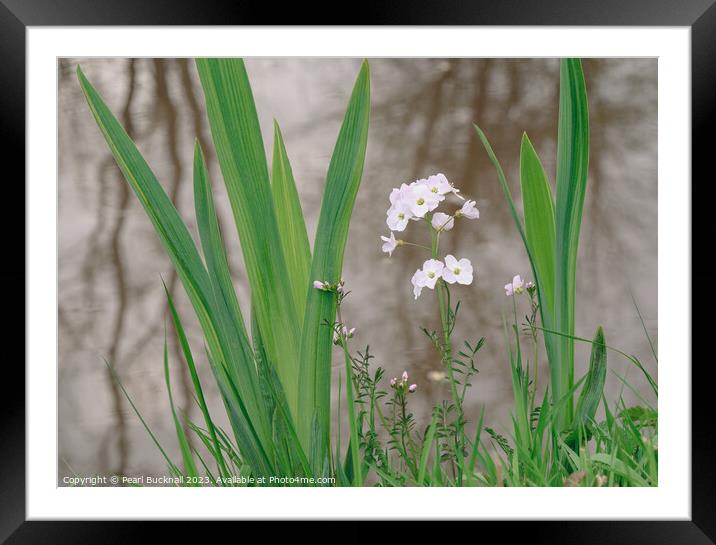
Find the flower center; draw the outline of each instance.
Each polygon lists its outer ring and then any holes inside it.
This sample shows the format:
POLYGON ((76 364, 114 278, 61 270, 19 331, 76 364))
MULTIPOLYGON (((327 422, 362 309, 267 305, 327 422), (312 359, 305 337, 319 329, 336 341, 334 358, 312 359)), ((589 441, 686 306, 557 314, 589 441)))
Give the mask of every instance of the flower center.
POLYGON ((422 198, 418 198, 416 202, 419 206, 424 204, 425 202, 425 200, 421 197, 422 198))
POLYGON ((436 187, 432 187, 431 190, 431 192, 436 193, 438 193, 438 188, 436 187))
POLYGON ((457 267, 453 269, 453 272, 455 275, 459 275, 461 271, 462 270, 458 267, 457 267))
POLYGON ((404 213, 399 213, 398 215, 398 219, 403 220, 405 217, 404 213))
POLYGON ((427 273, 428 278, 432 279, 433 278, 435 277, 435 273, 431 271, 427 273))

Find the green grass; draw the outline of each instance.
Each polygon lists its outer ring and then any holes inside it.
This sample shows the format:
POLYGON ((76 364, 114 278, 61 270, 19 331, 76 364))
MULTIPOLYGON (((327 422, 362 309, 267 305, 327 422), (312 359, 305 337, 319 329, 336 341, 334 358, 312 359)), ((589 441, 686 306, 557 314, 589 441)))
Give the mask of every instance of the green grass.
MULTIPOLYGON (((477 375, 478 354, 486 339, 458 344, 453 336, 460 306, 443 280, 436 285, 441 330, 422 329, 444 365, 451 394, 434 407, 428 422, 418 422, 412 412, 408 385, 385 387, 383 369, 374 366, 369 348, 353 353, 346 333, 340 304, 347 295, 338 289, 349 225, 364 166, 370 113, 370 80, 368 62, 361 63, 328 168, 312 251, 287 147, 277 121, 273 126, 273 154, 269 165, 247 72, 242 59, 197 59, 196 64, 204 94, 213 143, 238 234, 251 296, 251 308, 242 310, 235 291, 203 151, 197 143, 193 152, 193 182, 198 244, 138 149, 79 67, 78 78, 89 107, 121 171, 146 212, 181 281, 203 333, 203 352, 221 396, 229 431, 217 425, 208 408, 195 356, 170 293, 165 289, 172 327, 188 370, 202 423, 186 421, 174 404, 165 334, 163 361, 169 408, 181 460, 173 462, 123 387, 119 385, 166 462, 169 475, 184 478, 187 485, 247 486, 271 477, 298 477, 297 485, 380 486, 653 486, 658 484, 658 414, 655 403, 640 396, 639 406, 626 406, 622 395, 608 398, 605 386, 610 352, 638 367, 656 400, 657 383, 638 359, 608 345, 601 325, 591 340, 575 335, 577 260, 583 205, 587 188, 589 118, 584 77, 579 59, 560 60, 560 99, 555 191, 531 141, 524 133, 520 148, 520 186, 524 215, 519 213, 506 176, 482 129, 474 126, 492 163, 531 265, 536 287, 512 298, 512 319, 504 319, 504 341, 514 400, 510 430, 496 430, 486 424, 484 407, 475 423, 468 420, 464 407, 467 392, 477 375), (588 372, 577 379, 574 375, 574 342, 591 344, 588 372), (344 352, 337 400, 331 400, 331 366, 334 343, 344 352), (551 381, 540 388, 537 383, 541 343, 545 348, 551 381), (341 410, 347 414, 349 445, 341 445, 341 410), (313 280, 328 281, 330 289, 314 289, 313 280), (524 302, 529 302, 527 321, 520 323, 524 302), (330 429, 336 414, 339 428, 330 429)), ((438 258, 439 232, 428 223, 432 258, 438 258)), ((625 377, 618 376, 623 389, 639 392, 625 377)))
MULTIPOLYGON (((204 94, 213 141, 238 233, 252 297, 250 337, 233 286, 202 150, 196 145, 194 161, 194 195, 201 254, 186 226, 144 158, 79 68, 78 78, 88 104, 122 172, 145 209, 180 278, 202 328, 209 361, 225 405, 242 463, 256 476, 314 474, 323 473, 327 461, 330 427, 330 365, 332 331, 319 325, 322 320, 334 321, 335 296, 312 289, 308 274, 335 281, 339 280, 350 215, 360 181, 365 155, 370 104, 369 69, 366 61, 360 69, 328 170, 318 232, 312 256, 285 144, 276 123, 272 174, 271 178, 247 72, 242 59, 198 59, 196 63, 204 94)), ((218 458, 217 438, 204 404, 202 408, 214 453, 218 458)), ((178 437, 187 469, 196 470, 182 436, 178 437)), ((187 365, 195 369, 185 335, 182 342, 187 365)), ((173 313, 177 333, 182 337, 179 318, 173 313)), ((202 391, 195 379, 195 391, 202 391)))

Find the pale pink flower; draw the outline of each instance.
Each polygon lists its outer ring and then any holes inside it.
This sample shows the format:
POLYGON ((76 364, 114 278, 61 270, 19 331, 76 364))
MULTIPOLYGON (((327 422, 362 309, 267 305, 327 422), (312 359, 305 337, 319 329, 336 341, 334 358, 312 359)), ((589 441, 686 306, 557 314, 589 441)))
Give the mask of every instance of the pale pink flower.
POLYGON ((413 287, 414 298, 416 299, 420 296, 422 289, 424 286, 424 274, 422 270, 418 268, 411 279, 413 287))
POLYGON ((442 276, 444 265, 440 260, 431 259, 424 262, 422 270, 423 274, 422 280, 423 284, 423 287, 427 287, 430 289, 434 289, 438 279, 442 276))
POLYGON ((452 229, 454 225, 454 219, 453 217, 441 212, 437 212, 432 215, 431 223, 434 229, 438 231, 448 231, 452 229))
POLYGON ((430 212, 436 208, 444 197, 434 193, 426 186, 417 184, 413 186, 412 185, 409 197, 406 201, 410 211, 414 217, 420 218, 424 217, 426 213, 430 212))
POLYGON ((453 255, 447 255, 445 259, 445 265, 442 276, 445 281, 451 284, 456 282, 460 284, 467 285, 471 284, 473 280, 473 268, 469 259, 463 258, 458 261, 453 255))
POLYGON ((391 231, 404 231, 409 221, 413 215, 409 206, 408 203, 401 200, 398 202, 388 210, 386 222, 391 231))
POLYGON ((453 191, 453 189, 444 174, 438 172, 438 174, 430 176, 426 179, 417 180, 417 184, 426 186, 432 193, 441 196, 440 201, 444 200, 444 195, 453 191))
POLYGON ((389 256, 392 256, 392 252, 395 250, 398 245, 398 240, 396 240, 392 231, 391 230, 390 237, 386 237, 382 236, 380 238, 385 242, 382 246, 382 251, 389 254, 389 256))
POLYGON ((414 393, 417 389, 417 384, 411 384, 408 389, 408 390, 410 393, 414 393))
POLYGON ((524 283, 522 279, 521 279, 520 275, 515 275, 512 280, 512 282, 505 285, 504 288, 507 296, 512 296, 516 294, 518 295, 523 292, 524 288, 523 289, 524 283))
POLYGON ((479 210, 475 206, 475 200, 467 200, 463 205, 461 209, 455 215, 465 217, 469 219, 479 219, 479 210))

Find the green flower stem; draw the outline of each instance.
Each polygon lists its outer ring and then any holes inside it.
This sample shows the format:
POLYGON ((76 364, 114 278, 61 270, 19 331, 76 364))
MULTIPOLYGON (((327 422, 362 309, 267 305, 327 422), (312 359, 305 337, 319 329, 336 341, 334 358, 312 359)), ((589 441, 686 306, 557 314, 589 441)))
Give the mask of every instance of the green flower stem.
MULTIPOLYGON (((440 278, 436 286, 440 314, 443 333, 444 351, 443 357, 446 365, 450 384, 452 399, 458 414, 458 422, 456 434, 458 474, 457 482, 458 486, 462 486, 462 468, 464 464, 463 456, 464 452, 462 433, 462 427, 464 420, 464 415, 461 400, 457 390, 452 364, 452 351, 450 334, 448 309, 446 303, 443 291, 448 289, 446 283, 440 278)), ((440 232, 436 230, 432 227, 431 222, 427 220, 429 226, 431 238, 431 249, 433 259, 438 259, 439 239, 440 232)))
POLYGON ((400 245, 405 245, 417 247, 426 250, 430 252, 431 248, 428 247, 423 245, 413 243, 402 240, 401 240, 399 244, 400 245))
POLYGON ((350 443, 351 455, 354 477, 354 482, 356 486, 362 486, 362 472, 361 467, 357 426, 355 415, 353 388, 353 377, 350 353, 348 349, 348 342, 347 337, 343 331, 344 324, 342 318, 340 300, 341 296, 338 294, 337 310, 339 342, 344 354, 346 373, 346 390, 347 408, 350 430, 350 443))

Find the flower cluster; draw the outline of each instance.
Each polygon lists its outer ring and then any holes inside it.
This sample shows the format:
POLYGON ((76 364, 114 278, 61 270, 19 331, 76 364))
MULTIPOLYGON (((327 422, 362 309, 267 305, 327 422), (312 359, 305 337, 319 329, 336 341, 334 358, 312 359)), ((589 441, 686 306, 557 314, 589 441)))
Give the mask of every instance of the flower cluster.
POLYGON ((332 283, 328 281, 314 280, 313 285, 314 288, 323 291, 330 291, 335 292, 342 295, 345 291, 345 282, 342 278, 338 283, 332 283))
POLYGON ((415 300, 419 297, 423 288, 434 289, 438 279, 441 278, 446 282, 450 284, 457 283, 467 285, 471 284, 473 280, 473 268, 470 260, 464 258, 457 260, 453 255, 447 255, 444 264, 441 260, 431 259, 424 262, 422 269, 417 269, 411 280, 415 300))
POLYGON ((337 327, 334 333, 334 337, 333 342, 337 346, 341 344, 341 337, 346 338, 344 339, 349 339, 353 337, 356 329, 355 327, 349 329, 348 327, 343 325, 337 327))
POLYGON ((407 392, 410 393, 414 393, 417 389, 417 384, 410 384, 408 387, 408 375, 406 371, 404 371, 401 376, 400 380, 394 377, 390 381, 390 386, 398 392, 403 394, 407 392))
POLYGON ((394 188, 389 196, 390 206, 387 212, 387 224, 391 231, 389 237, 381 236, 383 251, 391 256, 397 247, 406 244, 421 247, 432 251, 434 257, 424 262, 422 267, 416 271, 411 280, 415 300, 421 293, 423 288, 435 289, 437 281, 442 278, 448 284, 460 283, 468 286, 473 280, 473 268, 469 259, 464 258, 458 259, 448 254, 443 261, 437 259, 437 243, 430 248, 395 238, 394 231, 403 232, 411 220, 423 220, 430 225, 431 233, 438 235, 454 228, 456 218, 479 219, 479 211, 474 200, 465 200, 443 174, 439 173, 424 179, 420 179, 409 184, 404 183, 398 188, 394 188), (451 194, 466 202, 451 214, 435 210, 451 194))
POLYGON ((510 283, 506 284, 504 287, 506 296, 513 296, 522 294, 525 290, 531 293, 532 290, 534 290, 534 283, 530 281, 526 282, 526 283, 522 280, 520 275, 515 275, 510 283))

